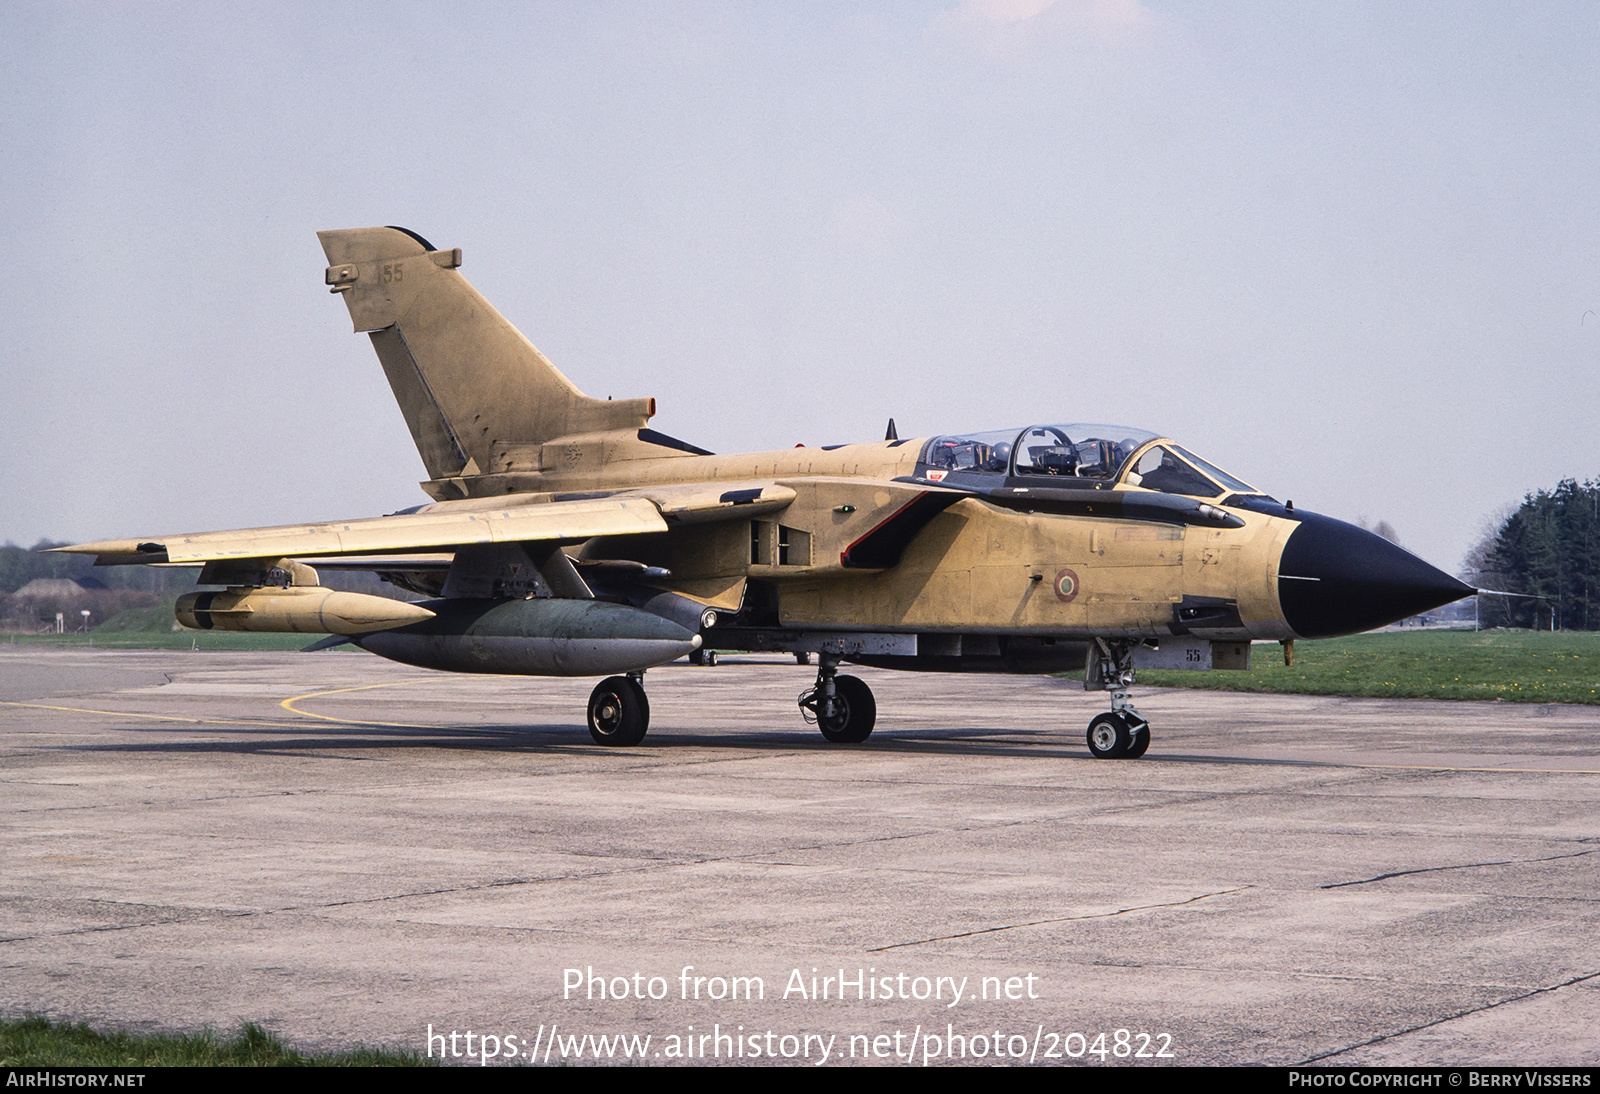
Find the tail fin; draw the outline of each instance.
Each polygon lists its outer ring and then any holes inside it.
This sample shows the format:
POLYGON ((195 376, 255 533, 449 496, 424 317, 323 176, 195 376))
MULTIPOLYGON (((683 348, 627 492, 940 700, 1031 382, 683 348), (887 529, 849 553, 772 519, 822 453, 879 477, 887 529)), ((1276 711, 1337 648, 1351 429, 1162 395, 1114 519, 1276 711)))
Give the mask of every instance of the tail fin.
POLYGON ((496 445, 538 443, 569 435, 644 427, 654 412, 654 399, 600 400, 585 396, 458 274, 461 250, 439 250, 411 231, 393 226, 318 232, 330 265, 325 278, 333 293, 343 294, 357 332, 368 332, 431 479, 477 475, 492 469, 496 445))

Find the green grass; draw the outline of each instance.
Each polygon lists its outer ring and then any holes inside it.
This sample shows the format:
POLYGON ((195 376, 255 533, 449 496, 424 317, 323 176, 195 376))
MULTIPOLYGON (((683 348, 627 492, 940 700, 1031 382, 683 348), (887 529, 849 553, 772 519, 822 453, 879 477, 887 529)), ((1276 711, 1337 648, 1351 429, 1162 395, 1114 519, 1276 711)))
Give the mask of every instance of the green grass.
POLYGON ((307 1054, 284 1046, 275 1036, 253 1023, 245 1023, 229 1038, 208 1031, 200 1034, 155 1034, 101 1033, 82 1025, 55 1023, 37 1016, 15 1021, 0 1021, 0 1067, 115 1067, 236 1066, 431 1066, 437 1063, 410 1053, 368 1047, 337 1054, 307 1054))
POLYGON ((124 611, 99 624, 89 633, 0 635, 0 644, 131 649, 176 649, 264 651, 295 651, 319 640, 325 635, 212 631, 200 631, 176 627, 173 597, 163 603, 124 611))
POLYGON ((1280 645, 1256 645, 1252 650, 1252 670, 1200 672, 1143 671, 1137 674, 1140 685, 1297 694, 1375 697, 1496 700, 1517 702, 1600 704, 1600 632, 1466 631, 1420 630, 1382 633, 1295 643, 1293 666, 1285 667, 1280 645))
POLYGON ((115 615, 93 628, 97 635, 130 634, 158 634, 173 633, 173 628, 177 625, 174 613, 175 598, 168 598, 165 602, 147 607, 129 609, 115 615))

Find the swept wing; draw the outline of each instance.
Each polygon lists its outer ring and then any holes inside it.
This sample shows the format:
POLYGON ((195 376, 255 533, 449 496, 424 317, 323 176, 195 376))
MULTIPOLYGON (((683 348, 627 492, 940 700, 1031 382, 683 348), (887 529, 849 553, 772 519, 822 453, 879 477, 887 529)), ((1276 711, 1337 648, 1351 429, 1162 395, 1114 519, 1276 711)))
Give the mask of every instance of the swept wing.
POLYGON ((373 518, 102 541, 55 549, 63 552, 94 555, 98 565, 141 564, 202 564, 207 562, 263 558, 368 559, 373 569, 390 569, 404 556, 483 545, 547 542, 576 543, 598 537, 668 532, 670 519, 673 523, 734 519, 787 506, 795 497, 794 490, 769 482, 678 485, 585 498, 491 507, 479 502, 460 505, 438 504, 421 511, 373 518))

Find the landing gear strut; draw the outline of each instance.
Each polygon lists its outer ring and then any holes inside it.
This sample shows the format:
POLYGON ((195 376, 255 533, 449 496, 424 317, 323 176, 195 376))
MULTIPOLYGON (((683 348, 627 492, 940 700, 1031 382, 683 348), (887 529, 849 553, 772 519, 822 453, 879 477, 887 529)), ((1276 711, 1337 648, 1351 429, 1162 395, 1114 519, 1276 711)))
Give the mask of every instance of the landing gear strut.
POLYGON ((1128 690, 1135 680, 1131 666, 1132 642, 1095 639, 1098 657, 1091 656, 1086 688, 1097 686, 1111 692, 1112 711, 1094 717, 1087 730, 1088 747, 1095 758, 1138 758, 1148 750, 1151 736, 1148 720, 1141 715, 1131 702, 1128 690))
POLYGON ((613 676, 602 681, 592 692, 588 704, 588 726, 593 740, 601 745, 630 746, 639 744, 647 733, 650 712, 648 700, 642 685, 641 674, 631 674, 626 676, 613 676))
POLYGON ((851 744, 865 741, 873 729, 876 712, 875 700, 868 685, 857 677, 837 675, 838 657, 820 653, 816 685, 801 694, 798 702, 807 721, 815 723, 829 742, 851 744))

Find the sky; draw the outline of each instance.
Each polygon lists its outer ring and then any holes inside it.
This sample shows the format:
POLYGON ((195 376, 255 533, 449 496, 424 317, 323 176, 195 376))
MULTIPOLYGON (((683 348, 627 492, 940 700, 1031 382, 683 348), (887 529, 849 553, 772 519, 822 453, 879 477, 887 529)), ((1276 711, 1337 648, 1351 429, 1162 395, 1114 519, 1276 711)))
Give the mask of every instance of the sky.
POLYGON ((1496 512, 1564 479, 1600 476, 1600 6, 1563 3, 1214 4, 1125 0, 976 0, 881 4, 247 4, 12 2, 0 7, 0 541, 84 540, 373 515, 422 502, 423 468, 369 344, 325 286, 316 230, 395 223, 465 254, 461 272, 589 395, 658 398, 657 429, 720 452, 880 439, 892 415, 902 437, 1053 422, 1114 422, 1161 432, 1281 500, 1347 520, 1389 521, 1407 548, 1452 571, 1496 512))

